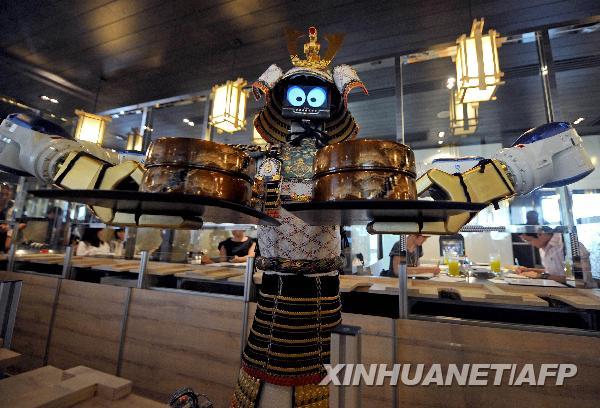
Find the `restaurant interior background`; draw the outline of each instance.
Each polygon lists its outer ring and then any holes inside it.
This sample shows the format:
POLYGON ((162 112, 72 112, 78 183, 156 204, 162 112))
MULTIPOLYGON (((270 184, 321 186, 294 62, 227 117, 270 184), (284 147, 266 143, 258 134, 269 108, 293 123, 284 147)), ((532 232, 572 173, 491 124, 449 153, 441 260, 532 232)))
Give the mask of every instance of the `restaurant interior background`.
MULTIPOLYGON (((405 141, 415 152, 418 177, 442 159, 468 156, 491 157, 499 148, 510 146, 524 131, 548 122, 548 94, 551 98, 553 120, 573 123, 597 170, 562 191, 547 188, 500 203, 500 209, 486 208, 462 230, 467 258, 476 263, 489 263, 491 252, 499 255, 503 265, 540 266, 534 249, 519 238, 530 211, 537 211, 539 224, 567 232, 575 230, 580 242, 589 250, 593 279, 600 280, 600 1, 512 0, 432 1, 301 1, 217 0, 208 2, 148 0, 41 1, 7 1, 0 5, 0 120, 12 113, 37 113, 74 133, 77 121, 74 111, 78 109, 110 117, 101 146, 135 157, 142 158, 149 142, 163 136, 202 138, 229 144, 266 146, 252 126, 252 120, 264 103, 248 97, 245 129, 232 133, 220 132, 209 124, 212 86, 240 77, 252 83, 272 62, 285 67, 290 66, 282 31, 289 26, 302 30, 313 24, 324 32, 344 32, 347 36, 335 62, 353 65, 370 94, 351 94, 349 108, 360 127, 359 138, 405 141), (469 33, 473 19, 485 17, 484 31, 495 29, 503 40, 497 56, 503 76, 494 100, 480 103, 474 129, 462 135, 450 126, 449 104, 456 81, 456 66, 449 53, 460 35, 469 33), (549 88, 544 90, 544 76, 549 88)), ((84 205, 26 196, 20 215, 30 219, 16 240, 16 253, 37 251, 36 243, 63 255, 73 229, 103 226, 84 205), (52 210, 59 215, 49 223, 47 217, 52 210)), ((218 257, 218 243, 230 235, 232 229, 244 229, 250 237, 256 236, 256 225, 206 225, 201 231, 182 231, 138 228, 131 236, 137 236, 136 253, 150 245, 155 249, 151 260, 184 263, 193 261, 197 255, 218 257)), ((343 226, 349 243, 345 273, 379 275, 390 264, 390 250, 399 239, 397 235, 369 235, 363 224, 343 226)), ((50 188, 32 180, 0 172, 4 207, 20 188, 28 190, 50 188)), ((234 288, 158 279, 152 284, 170 289, 244 294, 239 280, 234 288)), ((433 236, 424 243, 421 264, 433 265, 443 262, 439 236, 433 236)), ((136 276, 77 275, 77 279, 135 287, 136 276)), ((13 270, 45 273, 48 267, 38 268, 27 262, 16 262, 13 270)), ((107 226, 107 236, 113 236, 113 227, 107 226)), ((61 267, 50 273, 60 275, 61 267)))
MULTIPOLYGON (((208 125, 210 85, 238 76, 251 80, 258 75, 265 58, 285 64, 284 44, 273 39, 272 33, 282 29, 292 11, 279 4, 253 11, 254 1, 219 17, 246 22, 247 26, 220 25, 217 15, 185 41, 176 36, 197 20, 189 15, 179 29, 143 21, 142 16, 157 15, 161 10, 173 17, 186 11, 183 5, 159 5, 146 9, 136 1, 126 6, 118 2, 104 6, 125 13, 120 21, 108 21, 103 6, 78 5, 61 17, 72 22, 66 30, 59 30, 53 21, 37 26, 32 23, 45 17, 37 10, 28 10, 27 2, 7 9, 6 18, 22 7, 31 21, 4 24, 0 115, 34 109, 72 131, 74 107, 113 116, 103 140, 103 146, 122 152, 127 148, 128 136, 136 131, 149 140, 164 136, 204 137, 207 131, 213 141, 244 145, 262 142, 250 124, 262 103, 249 97, 245 129, 231 134, 217 132, 208 125), (25 29, 9 30, 22 23, 41 35, 30 37, 34 44, 29 46, 22 35, 25 29), (43 94, 60 101, 56 104, 40 98, 43 94), (148 34, 160 32, 157 42, 148 34), (126 23, 139 24, 137 31, 126 23), (255 50, 270 51, 255 55, 255 50)), ((434 13, 425 13, 425 4, 406 5, 412 13, 397 33, 386 22, 399 18, 386 12, 394 5, 382 2, 376 12, 380 29, 375 33, 349 24, 361 8, 359 4, 340 9, 337 4, 297 6, 293 12, 314 23, 324 20, 323 31, 346 31, 346 43, 336 60, 353 65, 369 90, 369 95, 354 95, 348 104, 360 127, 359 138, 400 140, 403 126, 405 141, 415 151, 418 176, 431 167, 434 159, 468 156, 488 157, 502 146, 508 146, 524 131, 547 121, 535 31, 521 31, 518 27, 541 26, 548 21, 564 20, 568 15, 555 16, 562 6, 548 7, 552 16, 534 16, 535 5, 529 3, 520 13, 496 2, 440 2, 434 13), (450 33, 463 26, 466 33, 472 17, 486 16, 485 29, 496 28, 504 39, 498 53, 504 84, 497 89, 496 100, 480 104, 476 131, 466 135, 454 135, 449 125, 448 101, 456 75, 455 65, 444 49, 454 45, 450 33)), ((541 32, 551 59, 548 64, 555 119, 574 123, 595 163, 600 155, 600 117, 597 107, 600 96, 600 22, 585 9, 594 2, 578 2, 574 8, 564 4, 566 10, 585 19, 549 24, 550 28, 541 32)), ((541 224, 568 225, 561 214, 559 192, 543 188, 526 197, 505 202, 500 211, 486 210, 470 224, 491 227, 526 224, 526 211, 537 210, 541 224)), ((581 242, 591 251, 594 276, 600 279, 600 206, 591 205, 600 195, 600 174, 597 168, 591 175, 569 187, 573 202, 572 213, 581 242)), ((497 248, 505 264, 515 260, 514 247, 521 244, 509 232, 495 231, 483 233, 463 232, 467 254, 473 261, 486 262, 492 245, 497 248)), ((362 226, 351 227, 352 255, 363 254, 365 266, 386 261, 396 236, 369 236, 362 226)), ((228 234, 212 231, 191 234, 189 251, 217 254, 216 243, 228 234)), ((436 263, 440 255, 437 236, 424 243, 424 261, 436 263)), ((40 216, 46 213, 47 200, 28 200, 27 216, 40 216)), ((58 15, 65 5, 57 4, 50 9, 58 15)), ((66 223, 68 203, 54 203, 63 208, 66 223)), ((3 180, 14 183, 16 178, 3 174, 3 180)), ((76 217, 90 220, 82 212, 76 217)))

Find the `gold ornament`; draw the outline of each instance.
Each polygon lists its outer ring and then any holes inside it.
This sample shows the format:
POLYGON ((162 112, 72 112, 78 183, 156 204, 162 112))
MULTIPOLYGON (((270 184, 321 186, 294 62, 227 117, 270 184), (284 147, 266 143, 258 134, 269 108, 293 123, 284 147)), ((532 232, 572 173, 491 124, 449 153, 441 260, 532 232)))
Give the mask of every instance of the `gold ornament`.
POLYGON ((325 35, 328 45, 327 49, 323 57, 320 56, 320 44, 317 40, 317 29, 311 25, 308 30, 308 42, 305 43, 303 49, 306 59, 300 59, 296 44, 298 39, 304 36, 300 31, 289 29, 286 30, 286 34, 291 61, 294 66, 299 67, 321 70, 326 70, 328 66, 339 49, 343 41, 344 35, 339 33, 325 35))

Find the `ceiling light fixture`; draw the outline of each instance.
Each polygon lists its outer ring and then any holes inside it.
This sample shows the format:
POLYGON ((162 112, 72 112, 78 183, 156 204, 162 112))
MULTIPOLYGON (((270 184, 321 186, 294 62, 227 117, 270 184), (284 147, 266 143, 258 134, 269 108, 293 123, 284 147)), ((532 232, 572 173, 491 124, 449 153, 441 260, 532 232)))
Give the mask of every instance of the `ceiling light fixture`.
POLYGON ((57 99, 49 97, 45 95, 41 95, 40 98, 41 99, 45 101, 51 102, 52 103, 57 104, 60 102, 57 99))
POLYGON ((454 77, 450 77, 447 79, 446 86, 449 89, 453 89, 455 87, 456 83, 456 79, 454 77))
POLYGON ((443 138, 445 136, 445 132, 444 131, 440 131, 438 134, 438 135, 439 138, 443 138))
POLYGON ((573 124, 576 125, 577 125, 585 120, 585 119, 586 118, 580 117, 574 121, 573 124))
POLYGON ((189 119, 185 118, 183 120, 184 123, 189 123, 189 119))
POLYGON ((457 99, 462 103, 467 103, 488 101, 493 99, 498 86, 502 84, 501 78, 505 75, 500 71, 498 57, 498 49, 502 42, 499 38, 499 34, 494 30, 489 30, 487 34, 483 35, 484 18, 480 20, 473 20, 470 36, 463 35, 457 39, 457 49, 455 58, 456 70, 457 99))
POLYGON ((75 139, 95 143, 101 146, 107 123, 111 121, 110 117, 96 115, 79 110, 74 111, 78 117, 77 126, 75 132, 75 139))
POLYGON ((450 129, 453 135, 469 135, 475 133, 477 129, 479 110, 478 112, 479 103, 460 103, 457 97, 457 91, 453 90, 450 95, 450 129))
POLYGON ((246 103, 248 96, 248 90, 244 89, 248 82, 239 77, 236 81, 228 81, 222 85, 215 85, 212 90, 213 98, 212 112, 210 116, 210 124, 219 130, 231 133, 238 131, 244 128, 246 124, 245 116, 246 114, 246 103))
POLYGON ((131 128, 131 132, 127 133, 127 143, 126 150, 130 151, 134 151, 141 152, 143 148, 143 135, 141 135, 138 128, 131 128))
POLYGON ((440 145, 444 143, 444 141, 443 140, 439 140, 438 143, 440 145))

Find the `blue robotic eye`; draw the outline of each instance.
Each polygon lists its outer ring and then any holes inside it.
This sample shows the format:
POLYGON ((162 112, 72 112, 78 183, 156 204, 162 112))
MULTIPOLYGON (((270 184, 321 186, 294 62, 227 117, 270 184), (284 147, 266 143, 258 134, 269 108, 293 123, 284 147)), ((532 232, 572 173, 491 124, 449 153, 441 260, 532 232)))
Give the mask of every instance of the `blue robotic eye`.
POLYGON ((324 88, 320 87, 316 87, 309 91, 307 98, 309 105, 312 107, 320 107, 325 102, 327 95, 326 91, 324 88))
POLYGON ((303 105, 306 99, 306 95, 302 88, 298 86, 293 86, 288 89, 287 94, 287 99, 289 103, 293 106, 297 107, 303 105))

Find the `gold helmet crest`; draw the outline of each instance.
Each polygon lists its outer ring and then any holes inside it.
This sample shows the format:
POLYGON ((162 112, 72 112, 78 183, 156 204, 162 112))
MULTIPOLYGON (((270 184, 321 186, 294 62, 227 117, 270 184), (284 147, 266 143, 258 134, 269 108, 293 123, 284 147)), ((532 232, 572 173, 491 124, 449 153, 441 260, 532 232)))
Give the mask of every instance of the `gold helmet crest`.
POLYGON ((317 69, 320 70, 326 70, 341 46, 345 35, 340 33, 330 34, 324 36, 327 42, 327 48, 323 57, 320 56, 320 51, 321 45, 318 41, 318 35, 316 27, 312 26, 308 30, 308 41, 304 44, 303 49, 305 55, 305 59, 300 58, 297 46, 298 39, 305 36, 302 32, 291 29, 286 30, 288 49, 292 64, 297 67, 317 69))

